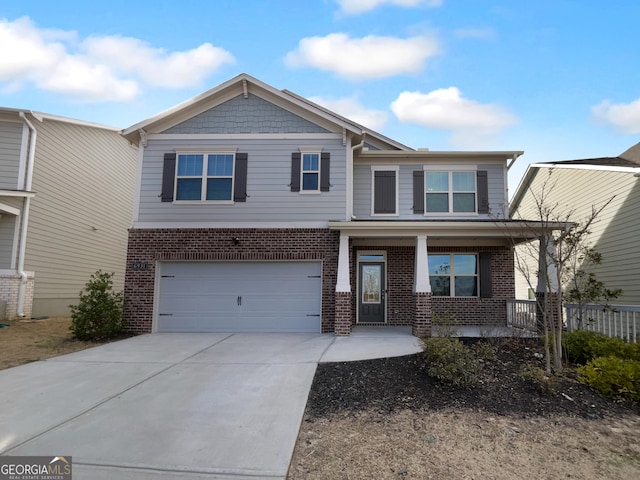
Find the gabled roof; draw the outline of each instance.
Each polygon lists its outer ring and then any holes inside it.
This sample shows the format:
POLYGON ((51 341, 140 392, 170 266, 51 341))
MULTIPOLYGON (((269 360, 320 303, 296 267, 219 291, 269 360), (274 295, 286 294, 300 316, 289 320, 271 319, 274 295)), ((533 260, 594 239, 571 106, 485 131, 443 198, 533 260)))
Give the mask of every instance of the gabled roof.
POLYGON ((551 169, 555 168, 564 169, 587 170, 593 170, 613 172, 624 172, 636 174, 640 174, 640 142, 616 157, 605 157, 586 159, 582 159, 537 163, 529 165, 515 192, 509 208, 511 215, 515 212, 519 206, 526 192, 539 170, 544 168, 551 169))
POLYGON ((394 148, 405 150, 412 149, 354 122, 291 92, 279 90, 247 74, 243 73, 207 91, 143 121, 122 130, 123 136, 133 143, 138 143, 139 131, 143 130, 147 133, 159 133, 231 99, 239 95, 247 95, 255 92, 261 97, 289 111, 324 127, 331 131, 341 132, 344 130, 360 137, 364 135, 372 137, 394 148))

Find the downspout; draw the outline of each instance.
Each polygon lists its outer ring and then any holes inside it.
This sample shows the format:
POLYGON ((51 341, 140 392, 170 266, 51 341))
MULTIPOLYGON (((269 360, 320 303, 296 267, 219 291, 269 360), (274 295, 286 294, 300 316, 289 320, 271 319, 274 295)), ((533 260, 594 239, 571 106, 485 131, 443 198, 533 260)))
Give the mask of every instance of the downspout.
MULTIPOLYGON (((19 247, 17 270, 21 280, 19 285, 17 303, 17 316, 21 317, 25 317, 24 308, 24 301, 27 281, 28 277, 24 270, 24 266, 26 249, 26 243, 31 197, 27 196, 24 200, 19 247)), ((37 131, 31 122, 26 117, 23 111, 19 112, 20 117, 25 123, 30 131, 29 151, 27 159, 26 173, 23 187, 23 191, 30 192, 32 187, 33 170, 34 168, 37 131)))
POLYGON ((347 221, 355 219, 353 212, 353 178, 354 156, 355 150, 363 147, 365 143, 366 132, 363 131, 361 143, 351 146, 351 156, 348 168, 348 187, 350 192, 348 200, 348 210, 347 221))

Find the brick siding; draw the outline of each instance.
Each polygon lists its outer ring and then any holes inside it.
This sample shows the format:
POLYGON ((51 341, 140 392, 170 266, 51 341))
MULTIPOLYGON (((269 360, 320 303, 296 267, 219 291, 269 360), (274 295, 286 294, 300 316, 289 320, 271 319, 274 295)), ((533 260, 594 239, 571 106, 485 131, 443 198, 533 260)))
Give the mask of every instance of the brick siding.
POLYGON ((155 268, 158 261, 266 261, 317 260, 322 262, 322 332, 333 332, 336 311, 335 292, 339 243, 339 233, 323 229, 131 229, 129 233, 125 287, 125 317, 128 331, 139 333, 151 333, 154 297, 155 268), (133 263, 146 264, 146 270, 133 270, 133 263), (240 240, 237 245, 233 242, 233 238, 240 240))

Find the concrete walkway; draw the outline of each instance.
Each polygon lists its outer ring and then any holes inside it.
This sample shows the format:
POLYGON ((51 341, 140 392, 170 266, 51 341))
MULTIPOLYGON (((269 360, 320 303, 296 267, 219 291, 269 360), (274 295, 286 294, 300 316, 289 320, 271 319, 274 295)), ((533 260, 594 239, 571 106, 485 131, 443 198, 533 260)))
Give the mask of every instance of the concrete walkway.
POLYGON ((420 351, 419 341, 407 329, 356 328, 350 337, 337 338, 330 334, 155 334, 140 336, 75 353, 0 371, 0 455, 44 455, 73 457, 73 479, 219 479, 285 478, 316 367, 319 362, 349 361, 410 354, 420 351))

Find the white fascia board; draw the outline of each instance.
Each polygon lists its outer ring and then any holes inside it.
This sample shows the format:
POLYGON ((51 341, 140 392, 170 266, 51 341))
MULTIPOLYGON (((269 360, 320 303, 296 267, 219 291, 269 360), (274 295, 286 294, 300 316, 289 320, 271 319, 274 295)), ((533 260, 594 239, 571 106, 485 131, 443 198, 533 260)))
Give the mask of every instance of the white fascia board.
POLYGON ((422 150, 406 151, 384 150, 365 150, 359 153, 359 157, 364 159, 369 158, 390 157, 411 159, 415 158, 420 159, 440 159, 447 160, 451 159, 470 160, 478 160, 489 161, 491 160, 503 162, 511 159, 515 156, 523 155, 524 151, 430 151, 422 150))
POLYGON ((564 164, 560 162, 558 163, 539 163, 531 164, 529 167, 553 169, 568 169, 600 171, 627 173, 632 173, 634 174, 640 172, 640 165, 637 167, 627 167, 586 164, 564 164))
POLYGON ((414 236, 425 234, 429 236, 440 236, 463 237, 471 236, 478 237, 510 237, 537 238, 541 233, 564 229, 571 225, 566 222, 540 222, 523 220, 506 222, 501 221, 489 222, 459 221, 437 221, 421 222, 399 221, 369 221, 347 222, 329 222, 329 230, 339 230, 342 234, 352 236, 385 237, 414 236))

